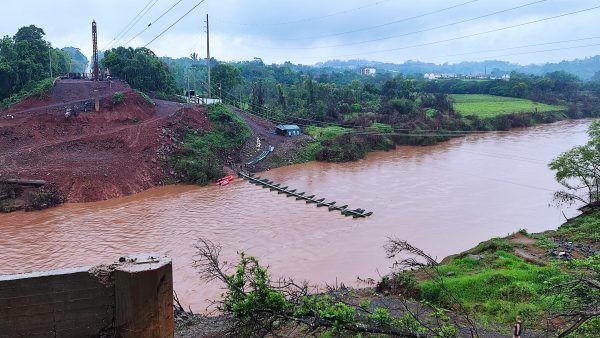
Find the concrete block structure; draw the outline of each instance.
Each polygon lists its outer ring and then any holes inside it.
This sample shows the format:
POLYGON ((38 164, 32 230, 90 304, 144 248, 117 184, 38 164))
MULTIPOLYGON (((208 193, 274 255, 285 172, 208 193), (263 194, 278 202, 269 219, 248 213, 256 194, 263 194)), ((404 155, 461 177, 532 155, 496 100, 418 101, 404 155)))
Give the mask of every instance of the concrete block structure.
POLYGON ((173 304, 172 266, 170 258, 158 255, 141 255, 121 258, 118 263, 108 265, 0 276, 0 337, 164 337, 172 337, 174 333, 173 304))

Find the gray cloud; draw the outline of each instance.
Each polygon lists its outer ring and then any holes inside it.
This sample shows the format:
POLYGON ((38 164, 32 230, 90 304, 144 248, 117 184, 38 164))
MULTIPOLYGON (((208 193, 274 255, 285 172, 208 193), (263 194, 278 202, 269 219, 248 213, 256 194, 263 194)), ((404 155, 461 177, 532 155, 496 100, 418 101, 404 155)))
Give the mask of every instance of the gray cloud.
MULTIPOLYGON (((551 0, 479 19, 438 29, 427 30, 533 2, 536 0, 480 0, 442 12, 371 29, 367 28, 420 15, 467 2, 468 0, 336 0, 325 1, 207 0, 202 5, 150 46, 157 54, 175 57, 186 56, 194 51, 205 56, 204 15, 209 12, 211 20, 211 55, 221 60, 242 60, 260 57, 267 63, 289 61, 308 64, 335 58, 341 59, 360 58, 392 62, 401 62, 412 59, 440 63, 493 58, 522 63, 538 63, 596 55, 600 53, 600 39, 513 49, 508 48, 526 45, 600 36, 600 9, 497 32, 425 46, 416 46, 505 27, 600 5, 600 0, 551 0), (392 38, 366 43, 358 42, 394 36, 392 38), (559 48, 566 49, 535 53, 525 53, 559 48), (353 30, 361 30, 348 34, 338 34, 353 30), (344 14, 333 14, 347 10, 344 14)), ((147 0, 125 1, 110 0, 100 1, 78 1, 74 0, 46 1, 24 0, 4 3, 0 19, 0 32, 4 35, 13 35, 20 26, 34 24, 45 29, 48 39, 55 47, 72 46, 79 47, 87 55, 91 54, 91 19, 98 21, 100 47, 107 45, 148 2, 147 0)), ((142 46, 198 2, 198 0, 183 0, 175 9, 133 41, 131 46, 142 46)), ((127 41, 177 1, 159 0, 156 4, 125 37, 120 43, 127 41)))

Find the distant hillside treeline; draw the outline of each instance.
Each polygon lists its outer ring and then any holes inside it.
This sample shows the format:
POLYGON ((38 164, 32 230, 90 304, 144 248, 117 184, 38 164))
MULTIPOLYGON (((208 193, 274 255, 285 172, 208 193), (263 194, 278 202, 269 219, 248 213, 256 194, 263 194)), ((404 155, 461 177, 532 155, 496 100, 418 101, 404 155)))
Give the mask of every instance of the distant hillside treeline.
POLYGON ((499 61, 495 60, 476 62, 462 62, 454 64, 438 64, 415 61, 408 61, 401 64, 388 63, 365 60, 352 60, 346 61, 332 60, 317 64, 318 67, 322 67, 342 69, 357 69, 361 67, 368 66, 376 67, 379 71, 389 71, 398 72, 409 75, 412 74, 422 74, 431 72, 444 73, 469 74, 503 74, 510 73, 514 71, 526 74, 539 75, 557 71, 563 71, 568 72, 577 76, 583 80, 589 80, 595 77, 600 78, 600 55, 597 56, 569 61, 564 61, 557 63, 548 63, 540 65, 533 64, 524 66, 504 61, 499 61))
POLYGON ((65 47, 61 49, 61 50, 69 54, 71 59, 70 72, 78 73, 82 73, 86 72, 89 62, 88 58, 81 52, 79 48, 73 47, 65 47))

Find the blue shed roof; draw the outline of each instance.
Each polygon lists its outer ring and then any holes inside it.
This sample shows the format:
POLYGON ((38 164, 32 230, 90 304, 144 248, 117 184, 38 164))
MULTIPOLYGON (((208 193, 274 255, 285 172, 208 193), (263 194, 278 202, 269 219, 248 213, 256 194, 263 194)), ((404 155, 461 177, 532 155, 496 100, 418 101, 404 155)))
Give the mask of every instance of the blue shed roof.
POLYGON ((279 125, 275 128, 282 130, 299 130, 300 128, 296 125, 279 125))

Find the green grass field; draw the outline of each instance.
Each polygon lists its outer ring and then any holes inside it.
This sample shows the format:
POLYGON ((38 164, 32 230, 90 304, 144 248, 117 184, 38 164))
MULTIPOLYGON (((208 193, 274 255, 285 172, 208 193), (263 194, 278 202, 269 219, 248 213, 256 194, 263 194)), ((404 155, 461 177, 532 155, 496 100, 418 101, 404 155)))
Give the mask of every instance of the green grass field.
POLYGON ((554 112, 567 110, 564 106, 551 105, 534 102, 530 100, 496 96, 490 95, 468 94, 456 94, 450 95, 454 100, 454 109, 464 116, 476 115, 481 118, 490 118, 504 114, 530 112, 534 112, 537 108, 537 112, 554 112))

